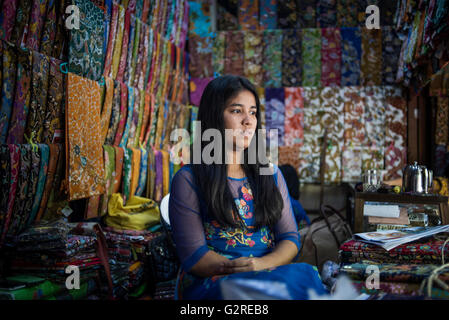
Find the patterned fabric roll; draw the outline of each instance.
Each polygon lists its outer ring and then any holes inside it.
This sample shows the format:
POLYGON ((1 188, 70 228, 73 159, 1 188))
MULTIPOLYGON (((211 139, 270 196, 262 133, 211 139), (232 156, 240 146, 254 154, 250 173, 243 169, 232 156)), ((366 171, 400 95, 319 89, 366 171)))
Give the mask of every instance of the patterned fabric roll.
POLYGON ((116 81, 114 81, 114 91, 112 103, 111 116, 108 129, 107 134, 105 141, 106 146, 107 145, 113 145, 119 124, 120 120, 120 114, 121 92, 121 86, 120 82, 116 81))
POLYGON ((284 1, 277 1, 277 29, 293 29, 298 28, 297 9, 297 5, 295 0, 288 0, 284 1))
POLYGON ((203 1, 199 2, 195 1, 189 1, 189 38, 192 34, 196 34, 200 37, 209 37, 212 30, 211 27, 210 1, 203 1))
POLYGON ((394 85, 397 71, 398 63, 402 42, 399 37, 396 31, 391 26, 387 26, 382 28, 382 85, 394 85))
POLYGON ((67 149, 69 152, 68 173, 70 178, 68 182, 69 192, 69 200, 73 200, 98 195, 104 192, 104 170, 103 155, 100 126, 100 122, 101 106, 100 101, 101 97, 99 84, 97 82, 69 73, 68 78, 67 127, 67 138, 68 144, 67 149))
POLYGON ((275 143, 280 146, 284 145, 284 133, 285 111, 285 95, 284 88, 265 88, 266 110, 266 127, 268 136, 270 140, 270 144, 275 143), (270 132, 273 129, 277 129, 277 136, 270 132))
POLYGON ((103 73, 103 66, 104 60, 103 53, 104 31, 104 12, 89 0, 75 0, 75 5, 77 5, 80 11, 80 26, 78 30, 74 28, 70 30, 71 35, 71 39, 69 47, 69 71, 78 75, 92 80, 99 81, 103 73))
POLYGON ((15 20, 18 3, 18 0, 13 0, 9 1, 3 1, 2 5, 2 9, 0 13, 0 39, 7 41, 9 40, 13 31, 15 20))
POLYGON ((100 216, 107 214, 108 208, 109 196, 113 194, 114 180, 116 175, 115 170, 116 167, 115 150, 113 146, 103 145, 104 152, 105 166, 105 185, 106 193, 101 195, 99 204, 99 212, 98 210, 100 216))
POLYGON ((138 186, 136 191, 136 195, 138 196, 142 196, 146 185, 147 176, 148 160, 148 153, 146 149, 142 148, 141 149, 141 156, 139 176, 138 186))
POLYGON ((284 144, 287 146, 298 145, 302 145, 304 136, 303 128, 304 118, 304 105, 302 92, 302 88, 296 87, 286 87, 285 90, 285 129, 284 144))
POLYGON ((10 225, 7 233, 7 237, 16 235, 20 226, 22 216, 25 214, 24 209, 27 198, 29 185, 31 184, 29 179, 31 168, 32 155, 31 154, 31 145, 27 144, 19 145, 20 153, 20 157, 19 174, 18 178, 16 195, 14 203, 13 211, 11 216, 10 225))
MULTIPOLYGON (((119 69, 119 65, 121 61, 122 51, 123 40, 123 36, 125 31, 125 14, 126 10, 123 6, 119 5, 118 21, 117 28, 117 32, 115 38, 114 49, 112 55, 112 64, 109 76, 113 78, 113 79, 117 79, 117 74, 119 69)), ((125 53, 122 54, 125 55, 125 53)))
POLYGON ((338 0, 337 3, 337 26, 343 28, 352 28, 358 26, 358 9, 357 0, 338 0))
POLYGON ((115 45, 117 30, 119 10, 119 6, 117 3, 113 2, 111 19, 110 22, 108 40, 108 44, 106 53, 105 57, 104 68, 104 73, 102 73, 106 76, 109 76, 111 71, 112 61, 113 57, 113 53, 115 45))
POLYGON ((316 23, 316 12, 317 0, 303 0, 298 2, 298 12, 299 26, 302 28, 314 28, 317 26, 316 23))
POLYGON ((242 30, 257 30, 259 23, 259 0, 239 0, 239 12, 238 16, 240 28, 242 30))
POLYGON ((127 120, 128 112, 127 114, 128 106, 128 87, 122 81, 120 84, 121 101, 120 104, 120 114, 118 127, 115 136, 114 142, 114 146, 119 146, 120 143, 122 138, 127 120))
POLYGON ((323 87, 330 86, 340 86, 341 80, 341 57, 342 53, 341 44, 341 36, 340 29, 334 28, 321 28, 322 35, 321 56, 321 84, 323 87))
POLYGON ((48 56, 52 56, 54 42, 56 37, 56 26, 57 22, 56 9, 57 8, 56 1, 58 0, 48 0, 46 17, 42 29, 42 33, 40 45, 40 52, 48 56))
POLYGON ((225 48, 226 44, 225 41, 226 33, 224 32, 218 32, 213 39, 212 54, 212 66, 214 73, 214 74, 223 75, 224 73, 225 48))
POLYGON ((154 189, 153 196, 155 201, 159 201, 162 200, 163 184, 163 156, 160 150, 155 149, 154 152, 155 172, 155 176, 154 189))
POLYGON ((217 30, 222 31, 226 31, 237 30, 239 29, 238 12, 238 0, 228 0, 230 1, 222 0, 218 0, 217 3, 217 30))
POLYGON ((39 144, 40 158, 39 174, 37 178, 37 186, 33 201, 32 207, 30 213, 27 223, 28 226, 32 224, 34 221, 38 212, 43 193, 46 181, 47 176, 47 172, 49 164, 50 147, 46 144, 39 144))
POLYGON ((244 73, 245 77, 249 80, 256 86, 263 86, 263 76, 264 76, 262 67, 263 59, 263 47, 262 43, 263 37, 263 33, 256 31, 248 31, 244 33, 244 73))
POLYGON ((124 202, 125 204, 127 199, 129 199, 130 195, 131 173, 132 175, 132 161, 131 163, 133 153, 131 149, 125 148, 124 149, 123 167, 122 186, 122 191, 124 202))
POLYGON ((44 121, 44 129, 42 137, 42 143, 49 144, 59 142, 64 136, 63 132, 65 123, 64 118, 64 109, 65 85, 64 76, 60 70, 59 66, 61 61, 50 57, 49 85, 47 103, 47 108, 44 121))
POLYGON ((57 179, 58 171, 58 167, 62 166, 64 158, 63 157, 63 150, 61 144, 50 144, 49 147, 50 151, 49 156, 49 161, 44 189, 43 190, 42 196, 35 220, 38 223, 44 215, 48 205, 50 205, 50 196, 53 191, 54 195, 59 190, 59 186, 55 183, 57 179))
POLYGON ((125 145, 129 148, 135 148, 134 144, 139 117, 140 112, 140 91, 134 88, 134 99, 132 111, 133 113, 132 117, 132 121, 129 128, 128 139, 125 145))
POLYGON ((226 43, 225 56, 224 73, 227 74, 239 75, 244 76, 244 33, 240 31, 228 31, 226 34, 226 43))
POLYGON ((162 156, 162 176, 163 180, 162 197, 169 193, 170 185, 170 173, 169 175, 170 169, 170 159, 169 154, 166 150, 161 150, 162 156))
POLYGON ((9 126, 7 141, 8 144, 22 144, 24 141, 24 132, 30 105, 31 89, 30 91, 31 75, 32 55, 29 50, 25 50, 17 49, 17 78, 15 88, 15 96, 12 113, 9 126))
POLYGON ((382 81, 382 31, 379 29, 368 29, 364 28, 361 36, 362 42, 361 73, 361 83, 363 86, 376 85, 381 85, 382 81))
POLYGON ((341 62, 341 86, 355 86, 360 85, 360 73, 361 51, 361 37, 359 28, 340 28, 341 36, 341 40, 342 42, 341 47, 342 51, 341 62))
POLYGON ((263 49, 264 83, 264 87, 269 87, 278 88, 282 86, 282 30, 265 30, 263 35, 264 51, 263 49))
POLYGON ((131 25, 131 13, 129 9, 127 9, 125 14, 124 21, 124 29, 122 34, 121 45, 121 50, 120 52, 118 70, 116 74, 116 79, 119 81, 124 81, 124 77, 126 66, 127 68, 128 48, 129 44, 133 44, 130 40, 130 34, 133 29, 131 25))
POLYGON ((2 83, 1 94, 0 117, 0 143, 5 143, 7 138, 11 114, 14 101, 15 93, 16 76, 17 68, 17 55, 13 46, 5 42, 1 41, 0 43, 3 47, 2 54, 2 83))
POLYGON ((103 145, 106 139, 111 118, 112 109, 114 93, 114 82, 112 78, 106 77, 105 78, 106 92, 102 108, 101 109, 100 127, 101 135, 100 139, 103 145))
POLYGON ((33 140, 36 144, 42 142, 42 139, 44 127, 45 117, 47 109, 47 99, 49 82, 50 58, 33 50, 32 84, 31 91, 31 102, 25 133, 28 138, 33 140))
POLYGON ((337 1, 333 0, 317 0, 317 28, 335 28, 337 25, 337 1))
POLYGON ((138 147, 140 139, 140 135, 142 127, 143 120, 145 108, 145 91, 141 90, 140 92, 139 109, 138 121, 136 129, 136 131, 134 139, 134 147, 138 147))
POLYGON ((115 168, 114 173, 115 171, 115 176, 113 182, 113 184, 112 193, 116 193, 119 192, 121 184, 123 171, 124 151, 121 147, 114 146, 115 154, 115 168))
POLYGON ((8 144, 9 151, 10 157, 10 188, 9 188, 7 204, 5 212, 3 219, 4 219, 1 237, 0 242, 0 247, 3 246, 5 239, 6 235, 8 232, 11 221, 11 217, 13 213, 14 205, 16 196, 16 192, 18 188, 19 173, 20 167, 20 149, 18 145, 8 144))
POLYGON ((128 101, 126 122, 122 138, 121 136, 120 147, 125 148, 127 145, 130 129, 132 125, 133 121, 134 111, 135 96, 133 87, 128 87, 128 97, 127 101, 128 101))
MULTIPOLYGON (((212 62, 213 57, 212 48, 212 38, 208 37, 201 37, 192 33, 189 37, 189 51, 190 55, 189 68, 189 72, 191 77, 199 78, 204 77, 212 77, 214 72, 212 62)), ((240 50, 243 51, 243 46, 240 50)))
POLYGON ((287 87, 299 87, 301 84, 301 77, 302 73, 301 68, 301 47, 302 49, 301 40, 301 31, 298 29, 291 29, 289 30, 283 30, 282 35, 282 86, 287 87))
POLYGON ((268 0, 259 0, 259 28, 260 30, 271 29, 276 29, 277 25, 277 3, 276 1, 268 0))
MULTIPOLYGON (((14 26, 10 37, 9 41, 21 47, 25 47, 26 36, 28 29, 28 24, 31 12, 32 5, 32 1, 28 0, 19 0, 17 4, 16 14, 14 26)), ((1 17, 3 13, 0 16, 1 17)))
POLYGON ((343 99, 344 103, 344 140, 345 146, 350 145, 350 146, 359 147, 363 146, 365 141, 364 120, 364 103, 363 98, 360 93, 360 87, 347 86, 349 87, 343 87, 342 94, 343 99))
POLYGON ((302 58, 303 62, 302 69, 302 86, 307 87, 320 86, 321 80, 321 34, 320 29, 303 29, 302 48, 302 58))
POLYGON ((151 147, 147 149, 148 153, 148 161, 147 178, 146 193, 146 197, 150 199, 154 199, 153 194, 154 196, 155 180, 155 171, 156 173, 155 164, 154 151, 151 147))
POLYGON ((131 33, 130 42, 128 47, 127 66, 125 71, 124 80, 129 86, 133 86, 135 73, 136 71, 135 69, 137 61, 137 57, 138 45, 140 37, 141 24, 140 20, 131 17, 131 33))
POLYGON ((141 127, 140 133, 139 140, 140 143, 144 143, 147 130, 150 119, 151 107, 151 95, 147 92, 143 92, 144 97, 143 101, 144 105, 143 117, 141 127))

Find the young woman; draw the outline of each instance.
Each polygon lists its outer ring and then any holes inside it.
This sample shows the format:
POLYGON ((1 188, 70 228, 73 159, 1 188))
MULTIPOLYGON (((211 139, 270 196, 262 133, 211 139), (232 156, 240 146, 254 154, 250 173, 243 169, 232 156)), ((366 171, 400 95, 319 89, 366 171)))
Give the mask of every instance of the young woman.
MULTIPOLYGON (((298 254, 300 240, 285 181, 280 171, 273 165, 270 175, 265 173, 270 166, 256 157, 255 161, 248 161, 251 157, 250 152, 258 152, 261 147, 265 153, 265 144, 258 139, 257 131, 260 127, 260 108, 258 95, 253 85, 245 78, 229 75, 214 79, 206 87, 201 99, 197 119, 201 124, 196 136, 196 143, 201 143, 201 150, 205 150, 210 141, 201 141, 202 134, 209 129, 216 129, 221 133, 222 141, 214 145, 223 147, 214 149, 211 155, 216 162, 202 161, 185 166, 176 173, 171 185, 169 208, 170 220, 178 255, 182 264, 182 271, 178 279, 177 296, 184 299, 222 299, 220 284, 224 281, 235 279, 247 279, 282 282, 288 289, 283 297, 291 299, 307 299, 307 292, 311 287, 319 294, 325 293, 317 272, 312 266, 302 263, 291 263, 298 254), (225 143, 226 132, 233 131, 232 143, 225 143)), ((199 152, 194 146, 191 152, 199 152)))

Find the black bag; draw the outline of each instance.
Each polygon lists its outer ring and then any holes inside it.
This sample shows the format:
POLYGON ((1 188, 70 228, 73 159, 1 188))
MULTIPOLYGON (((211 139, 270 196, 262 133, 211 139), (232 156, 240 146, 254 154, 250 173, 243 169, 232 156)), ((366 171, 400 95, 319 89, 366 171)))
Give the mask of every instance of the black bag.
POLYGON ((179 257, 177 257, 175 244, 172 239, 171 231, 168 226, 165 225, 162 220, 162 234, 150 241, 147 253, 147 257, 151 276, 154 283, 168 281, 176 278, 180 265, 179 257))

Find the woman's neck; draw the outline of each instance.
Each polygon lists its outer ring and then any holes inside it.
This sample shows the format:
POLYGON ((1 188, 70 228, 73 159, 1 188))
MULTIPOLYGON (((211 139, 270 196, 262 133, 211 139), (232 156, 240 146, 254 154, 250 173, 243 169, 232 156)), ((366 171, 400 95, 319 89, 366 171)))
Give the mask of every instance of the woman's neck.
POLYGON ((228 153, 230 157, 229 161, 227 163, 227 173, 228 177, 239 179, 244 178, 246 175, 242 167, 242 161, 237 161, 243 156, 243 152, 239 152, 233 151, 229 153, 228 153))

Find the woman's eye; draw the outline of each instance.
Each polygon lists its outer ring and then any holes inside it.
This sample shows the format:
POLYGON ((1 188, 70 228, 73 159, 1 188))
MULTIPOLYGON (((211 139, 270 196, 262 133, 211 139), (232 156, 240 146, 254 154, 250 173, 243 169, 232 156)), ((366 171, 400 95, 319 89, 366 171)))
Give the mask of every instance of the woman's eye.
POLYGON ((235 110, 231 110, 231 113, 238 113, 241 111, 238 109, 233 109, 235 110))

